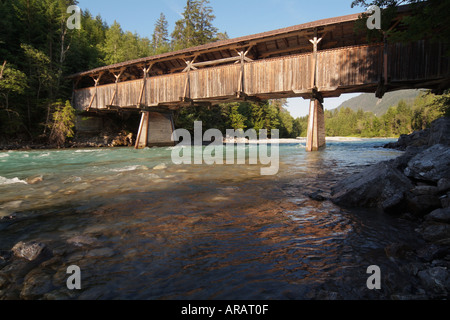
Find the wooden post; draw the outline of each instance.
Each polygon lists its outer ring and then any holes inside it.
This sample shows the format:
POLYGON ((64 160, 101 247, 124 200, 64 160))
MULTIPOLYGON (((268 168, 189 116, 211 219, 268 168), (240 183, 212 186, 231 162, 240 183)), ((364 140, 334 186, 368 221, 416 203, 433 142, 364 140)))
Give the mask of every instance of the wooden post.
POLYGON ((116 73, 112 72, 116 80, 115 81, 115 89, 112 97, 110 101, 110 106, 112 106, 114 102, 117 95, 118 89, 118 84, 123 73, 125 69, 121 69, 119 73, 119 74, 116 75, 116 73))
POLYGON ((148 143, 147 144, 148 139, 149 119, 149 113, 150 112, 146 111, 142 113, 141 120, 137 137, 135 147, 135 149, 141 149, 146 147, 148 143))
POLYGON ((318 150, 326 144, 325 135, 325 127, 324 112, 322 103, 316 98, 312 98, 310 104, 309 118, 308 125, 307 137, 306 150, 309 152, 318 150))
POLYGON ((307 138, 306 149, 309 152, 318 150, 325 145, 325 128, 324 113, 322 104, 323 100, 322 96, 317 92, 318 80, 318 45, 322 39, 317 37, 317 28, 314 31, 314 38, 310 41, 313 45, 313 60, 311 77, 312 97, 310 104, 307 138))
POLYGON ((196 55, 191 61, 186 61, 184 62, 188 65, 187 66, 183 71, 184 72, 186 72, 185 86, 183 96, 180 100, 185 101, 189 100, 190 96, 190 72, 191 70, 195 70, 198 69, 194 66, 194 62, 197 57, 196 55))
POLYGON ((318 74, 318 57, 317 53, 318 49, 318 44, 321 42, 322 38, 318 38, 317 35, 317 30, 316 28, 314 37, 312 40, 308 40, 313 44, 313 62, 312 66, 311 83, 312 81, 311 86, 313 89, 317 88, 318 80, 317 78, 318 74))
POLYGON ((95 83, 95 92, 90 101, 89 106, 88 105, 87 111, 90 111, 91 108, 93 103, 94 99, 96 100, 96 108, 98 108, 97 90, 97 87, 100 80, 103 74, 104 73, 100 73, 97 77, 94 76, 92 77, 95 83))
POLYGON ((143 79, 143 86, 142 86, 138 102, 137 104, 138 108, 140 107, 142 103, 142 99, 144 95, 144 91, 146 94, 146 83, 148 74, 150 70, 153 65, 154 64, 150 64, 150 66, 146 67, 144 65, 143 70, 144 74, 143 79))
POLYGON ((238 98, 241 97, 244 91, 243 89, 244 75, 244 64, 245 62, 244 57, 244 52, 242 51, 240 52, 238 52, 238 53, 240 57, 240 66, 241 64, 240 72, 238 88, 237 96, 238 98))

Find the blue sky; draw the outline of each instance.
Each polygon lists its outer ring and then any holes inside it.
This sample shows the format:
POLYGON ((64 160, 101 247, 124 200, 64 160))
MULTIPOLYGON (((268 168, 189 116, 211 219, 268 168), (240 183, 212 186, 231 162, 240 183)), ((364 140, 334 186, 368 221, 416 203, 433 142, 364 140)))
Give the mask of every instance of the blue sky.
MULTIPOLYGON (((351 0, 209 0, 216 17, 214 24, 221 32, 227 32, 230 38, 234 38, 291 26, 317 20, 366 11, 361 7, 351 8, 351 0)), ((123 30, 137 32, 140 36, 151 38, 154 29, 154 25, 162 11, 169 22, 169 32, 172 32, 176 21, 181 18, 181 14, 184 10, 186 0, 83 0, 79 0, 79 5, 82 10, 89 10, 94 16, 99 15, 110 25, 116 20, 121 25, 123 30)), ((309 102, 301 98, 289 99, 289 105, 288 109, 294 117, 303 116, 308 114, 309 102)), ((335 99, 326 99, 324 105, 327 110, 337 107, 342 102, 358 94, 348 94, 335 99)))

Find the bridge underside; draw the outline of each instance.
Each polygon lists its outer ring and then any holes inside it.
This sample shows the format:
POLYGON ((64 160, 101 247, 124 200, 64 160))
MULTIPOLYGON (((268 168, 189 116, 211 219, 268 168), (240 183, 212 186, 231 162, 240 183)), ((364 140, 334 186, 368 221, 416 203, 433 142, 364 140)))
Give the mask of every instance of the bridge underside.
MULTIPOLYGON (((173 144, 167 137, 173 128, 173 120, 170 115, 174 109, 191 105, 208 106, 237 101, 259 101, 272 99, 300 97, 311 100, 307 150, 317 150, 325 144, 323 105, 324 98, 337 97, 344 93, 370 92, 381 98, 387 91, 415 88, 426 88, 441 91, 450 87, 450 64, 446 45, 425 40, 408 43, 391 43, 387 42, 368 44, 365 33, 359 34, 354 29, 359 15, 342 16, 256 35, 227 40, 193 48, 104 67, 73 75, 74 82, 73 105, 77 110, 88 113, 119 112, 137 111, 143 113, 137 145, 141 147, 148 145, 173 144)), ((399 17, 408 10, 402 8, 399 12, 399 17)))

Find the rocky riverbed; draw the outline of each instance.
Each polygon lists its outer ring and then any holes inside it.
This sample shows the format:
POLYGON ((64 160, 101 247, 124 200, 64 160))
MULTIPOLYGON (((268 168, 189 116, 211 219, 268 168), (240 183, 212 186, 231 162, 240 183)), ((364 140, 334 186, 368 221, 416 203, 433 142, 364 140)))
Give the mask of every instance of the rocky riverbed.
POLYGON ((47 149, 70 148, 88 148, 125 147, 134 146, 135 140, 135 135, 127 131, 124 130, 116 133, 108 132, 93 135, 85 134, 77 134, 73 139, 69 140, 62 146, 55 145, 50 143, 47 138, 37 139, 33 141, 19 139, 4 141, 0 141, 0 150, 42 150, 47 149))
POLYGON ((402 267, 405 272, 418 279, 422 286, 413 294, 396 297, 402 299, 437 299, 448 298, 450 290, 450 118, 441 118, 432 123, 429 129, 402 136, 397 142, 388 144, 384 148, 392 148, 404 151, 404 154, 396 159, 379 163, 369 167, 342 180, 332 189, 331 199, 335 204, 348 207, 365 207, 378 208, 385 212, 406 219, 417 221, 418 225, 416 229, 417 236, 424 240, 424 245, 413 247, 406 243, 394 243, 386 248, 386 254, 395 258, 399 256, 408 257, 410 262, 402 267))

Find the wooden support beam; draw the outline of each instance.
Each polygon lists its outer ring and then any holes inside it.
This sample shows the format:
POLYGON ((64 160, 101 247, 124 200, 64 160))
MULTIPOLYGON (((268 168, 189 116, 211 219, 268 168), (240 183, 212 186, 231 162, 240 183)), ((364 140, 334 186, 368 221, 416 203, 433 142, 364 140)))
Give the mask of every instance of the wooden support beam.
POLYGON ((312 98, 310 103, 310 107, 308 123, 306 150, 309 152, 316 151, 325 146, 326 143, 325 138, 325 128, 324 113, 322 104, 317 98, 312 98))
POLYGON ((139 98, 137 104, 138 107, 140 107, 142 103, 142 98, 143 100, 144 93, 146 93, 146 89, 147 77, 150 70, 154 64, 155 63, 151 63, 147 68, 147 66, 143 66, 142 69, 144 74, 143 77, 143 82, 139 98))
POLYGON ((313 45, 313 57, 312 55, 313 61, 313 66, 311 78, 311 88, 317 88, 318 81, 317 77, 318 73, 318 58, 317 60, 318 44, 321 42, 322 38, 318 38, 317 35, 317 28, 313 39, 309 40, 313 45))
POLYGON ((95 87, 95 92, 90 101, 89 105, 87 109, 87 111, 90 111, 91 108, 93 103, 94 99, 96 100, 96 108, 98 108, 97 90, 97 88, 98 84, 101 79, 101 78, 104 73, 105 72, 101 72, 97 75, 99 76, 92 76, 93 81, 94 79, 95 87))
POLYGON ((113 105, 118 91, 118 84, 120 80, 120 78, 125 70, 125 68, 122 68, 117 75, 114 71, 111 71, 111 72, 114 76, 116 80, 115 81, 115 88, 114 92, 110 101, 110 105, 113 105))

